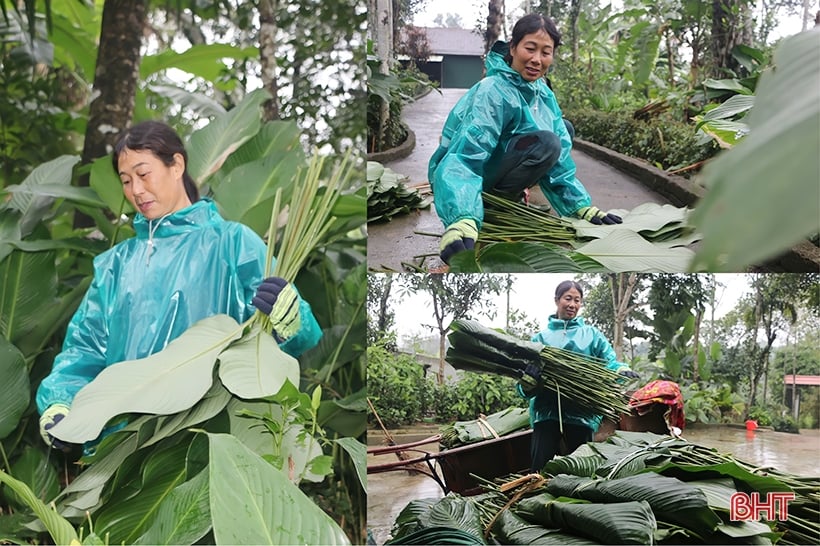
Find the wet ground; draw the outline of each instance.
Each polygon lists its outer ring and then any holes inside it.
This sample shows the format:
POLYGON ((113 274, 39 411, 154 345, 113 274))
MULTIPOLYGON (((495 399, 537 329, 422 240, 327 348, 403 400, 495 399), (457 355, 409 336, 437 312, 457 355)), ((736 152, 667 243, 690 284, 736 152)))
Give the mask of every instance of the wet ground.
MULTIPOLYGON (((803 476, 820 476, 820 430, 801 430, 801 434, 789 434, 766 429, 748 432, 744 428, 729 426, 690 426, 683 432, 683 437, 693 443, 717 449, 721 453, 730 454, 745 462, 803 476)), ((399 512, 412 500, 427 498, 441 498, 444 492, 433 479, 420 474, 414 474, 403 471, 393 471, 379 474, 368 474, 368 526, 377 544, 382 544, 391 537, 390 530, 399 512)), ((430 426, 412 432, 400 431, 394 435, 395 442, 402 444, 418 440, 436 433, 436 427, 430 426)), ((395 455, 382 455, 376 458, 368 455, 368 465, 397 460, 395 455)), ((383 445, 382 435, 376 432, 369 434, 368 441, 374 445, 383 445)), ((429 444, 421 449, 436 449, 436 444, 429 444)))
MULTIPOLYGON (((368 269, 372 271, 406 271, 405 263, 428 270, 438 270, 445 266, 438 257, 438 236, 423 235, 422 233, 440 235, 444 230, 432 204, 428 209, 396 217, 390 222, 368 224, 368 269)), ((428 187, 427 169, 429 160, 438 145, 442 127, 451 108, 466 91, 465 89, 442 89, 441 93, 433 91, 404 108, 402 117, 416 135, 416 146, 408 157, 384 164, 396 172, 409 177, 408 187, 428 187)), ((572 155, 577 167, 577 175, 591 195, 593 204, 602 209, 632 209, 641 204, 649 202, 664 204, 668 202, 661 196, 649 190, 634 178, 578 150, 573 150, 572 155)), ((531 191, 531 202, 542 205, 549 203, 537 187, 531 191)))

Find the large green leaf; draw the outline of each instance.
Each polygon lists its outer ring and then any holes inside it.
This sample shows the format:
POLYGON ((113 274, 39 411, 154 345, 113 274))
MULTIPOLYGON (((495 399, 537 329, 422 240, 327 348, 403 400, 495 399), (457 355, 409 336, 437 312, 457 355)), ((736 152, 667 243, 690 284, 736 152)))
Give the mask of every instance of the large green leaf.
POLYGON ((116 214, 129 214, 135 212, 132 206, 125 197, 122 187, 122 183, 112 167, 112 159, 110 154, 95 160, 92 165, 90 175, 90 185, 105 204, 109 210, 116 214))
POLYGON ((668 248, 658 247, 647 241, 638 234, 631 231, 615 231, 603 238, 594 240, 578 248, 578 253, 583 254, 595 260, 612 272, 679 272, 687 270, 694 255, 693 251, 686 248, 668 248))
POLYGON ((42 502, 32 490, 24 483, 11 477, 1 469, 0 471, 0 483, 4 484, 15 492, 37 516, 42 522, 57 545, 68 545, 74 541, 78 541, 78 536, 71 523, 66 520, 42 502))
POLYGON ((509 510, 503 510, 493 524, 492 530, 495 537, 500 540, 502 544, 523 546, 532 544, 561 546, 568 545, 595 545, 600 543, 578 536, 569 534, 558 529, 549 529, 539 524, 530 523, 509 510))
POLYGON ((358 478, 363 490, 367 492, 367 480, 366 476, 367 466, 366 460, 367 450, 367 446, 360 442, 354 438, 344 437, 335 440, 348 454, 351 458, 356 469, 358 478))
POLYGON ((649 472, 612 480, 601 479, 595 480, 570 476, 556 476, 547 484, 547 491, 553 495, 573 497, 590 501, 607 503, 631 501, 648 501, 656 518, 677 524, 694 532, 703 537, 710 535, 722 521, 709 507, 706 496, 700 489, 676 479, 649 472))
POLYGON ((634 501, 609 504, 580 504, 547 499, 545 502, 540 496, 525 498, 517 504, 516 513, 528 521, 552 528, 560 528, 585 537, 600 541, 604 544, 651 544, 653 533, 658 527, 653 513, 647 501, 634 502, 634 501))
POLYGON ((70 184, 74 165, 80 160, 79 156, 71 155, 64 155, 40 165, 33 170, 20 185, 8 186, 5 191, 13 192, 11 198, 4 206, 21 212, 20 229, 22 236, 29 234, 35 224, 42 220, 44 215, 54 202, 55 196, 45 191, 44 188, 52 188, 63 189, 70 188, 70 184))
POLYGON ((0 404, 0 439, 4 438, 17 428, 21 417, 29 405, 31 389, 29 383, 28 370, 22 353, 4 337, 0 336, 0 385, 3 385, 3 398, 0 404))
POLYGON ((752 132, 732 149, 722 153, 704 168, 702 178, 710 189, 692 213, 692 221, 704 237, 689 270, 738 271, 777 255, 820 229, 820 162, 816 159, 820 145, 820 103, 817 99, 817 90, 820 86, 820 65, 809 61, 820 48, 820 32, 808 31, 783 40, 774 55, 775 70, 763 74, 757 87, 755 105, 747 119, 752 132))
POLYGON ((270 94, 262 88, 248 94, 239 105, 223 115, 216 118, 208 125, 192 134, 188 145, 189 157, 189 172, 199 185, 220 168, 226 158, 257 133, 260 127, 260 107, 262 103, 270 98, 270 94))
POLYGON ((366 401, 367 393, 365 386, 354 393, 344 398, 336 400, 323 400, 318 411, 318 422, 323 428, 332 430, 340 435, 355 438, 366 432, 366 426, 367 405, 366 401))
POLYGON ((242 48, 228 44, 213 43, 193 45, 180 53, 171 49, 167 49, 155 55, 147 55, 142 58, 140 64, 140 77, 144 79, 150 75, 167 68, 175 68, 202 77, 211 82, 216 82, 225 68, 224 63, 220 62, 222 58, 243 59, 254 57, 258 57, 258 48, 242 48))
MULTIPOLYGON (((50 501, 56 496, 60 489, 57 473, 52 465, 47 463, 48 453, 27 445, 20 456, 11 464, 11 474, 17 479, 23 482, 33 490, 42 501, 50 501)), ((6 491, 5 496, 12 506, 21 509, 26 505, 26 500, 15 493, 10 494, 6 491)))
POLYGON ((294 385, 299 385, 299 362, 292 356, 282 351, 271 335, 263 331, 260 326, 255 325, 242 338, 220 353, 219 377, 226 388, 236 396, 246 399, 264 398, 276 394, 288 379, 294 385))
POLYGON ((581 272, 585 270, 569 257, 565 251, 556 246, 544 243, 491 243, 481 248, 479 252, 467 251, 456 254, 450 262, 450 272, 457 273, 502 272, 581 272))
POLYGON ((304 154, 300 142, 301 131, 295 121, 268 121, 262 125, 259 132, 237 149, 224 163, 221 169, 215 176, 215 180, 231 171, 238 166, 278 153, 291 152, 297 154, 304 160, 304 154))
POLYGON ((102 536, 110 535, 110 543, 133 544, 154 522, 162 502, 180 485, 187 480, 186 454, 191 440, 168 447, 153 449, 143 462, 139 472, 126 472, 113 489, 111 497, 95 515, 94 519, 95 531, 102 536))
POLYGON ((277 470, 230 435, 218 434, 209 434, 210 446, 210 502, 214 535, 217 544, 315 544, 330 545, 351 543, 340 527, 281 472, 277 470))
POLYGON ((143 444, 144 448, 150 446, 180 431, 206 421, 210 419, 225 409, 231 400, 231 395, 220 382, 215 381, 211 388, 201 400, 191 408, 182 412, 167 416, 158 416, 157 425, 152 437, 143 444))
POLYGON ((12 185, 5 187, 6 191, 10 192, 22 199, 49 199, 53 201, 58 198, 67 199, 81 204, 101 207, 106 205, 92 188, 84 187, 67 186, 57 183, 44 183, 36 186, 12 185))
POLYGON ((0 264, 0 334, 14 344, 38 325, 43 315, 53 306, 57 280, 54 259, 54 253, 50 251, 31 253, 13 250, 0 264))
POLYGON ((650 235, 669 225, 680 225, 686 223, 689 210, 684 207, 679 208, 669 204, 661 205, 649 202, 637 206, 631 210, 614 209, 609 211, 622 217, 623 223, 611 225, 595 225, 585 220, 574 218, 565 218, 575 228, 578 239, 595 239, 604 237, 616 231, 625 230, 650 235))
POLYGON ((100 433, 108 420, 118 415, 130 413, 170 414, 190 408, 202 398, 212 385, 213 366, 220 352, 241 335, 242 329, 233 318, 227 315, 215 315, 198 322, 159 352, 145 358, 117 363, 106 368, 90 383, 78 392, 73 402, 70 414, 51 430, 55 437, 67 442, 80 443, 95 439, 100 433))
POLYGON ((205 469, 192 479, 174 488, 160 504, 152 524, 146 531, 135 543, 152 545, 161 544, 194 544, 206 534, 211 528, 211 521, 208 478, 209 472, 205 469))

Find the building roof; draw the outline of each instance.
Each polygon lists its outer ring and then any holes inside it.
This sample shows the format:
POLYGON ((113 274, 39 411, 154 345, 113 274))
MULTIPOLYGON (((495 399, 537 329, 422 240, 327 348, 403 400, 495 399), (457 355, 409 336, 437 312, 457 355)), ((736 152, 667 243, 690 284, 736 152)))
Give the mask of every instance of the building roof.
POLYGON ((435 55, 455 55, 478 56, 484 55, 484 41, 482 37, 471 30, 458 28, 426 27, 420 27, 426 31, 430 52, 435 55))
POLYGON ((784 384, 787 385, 807 385, 820 386, 820 376, 810 375, 784 375, 784 384))

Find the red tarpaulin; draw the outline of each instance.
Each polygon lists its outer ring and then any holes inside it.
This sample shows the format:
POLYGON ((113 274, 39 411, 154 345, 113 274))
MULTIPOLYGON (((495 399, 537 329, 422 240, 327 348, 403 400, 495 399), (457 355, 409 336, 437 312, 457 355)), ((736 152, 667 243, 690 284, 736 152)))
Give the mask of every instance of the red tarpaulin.
POLYGON ((672 381, 654 380, 633 393, 630 399, 629 405, 635 413, 642 416, 650 412, 655 404, 661 404, 669 406, 664 415, 665 420, 670 428, 673 426, 683 430, 685 426, 685 421, 682 395, 678 384, 672 381))

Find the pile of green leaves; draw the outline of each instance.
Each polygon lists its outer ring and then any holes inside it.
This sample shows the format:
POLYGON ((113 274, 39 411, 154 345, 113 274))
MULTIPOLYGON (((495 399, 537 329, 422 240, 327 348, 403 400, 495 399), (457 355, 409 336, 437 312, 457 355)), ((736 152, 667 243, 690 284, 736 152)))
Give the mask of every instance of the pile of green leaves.
POLYGON ((383 220, 390 221, 394 215, 406 214, 414 210, 428 208, 432 200, 432 196, 422 197, 417 190, 408 188, 405 184, 409 177, 401 175, 377 162, 367 161, 367 206, 368 222, 383 220))
POLYGON ((485 327, 473 320, 459 319, 453 322, 448 338, 450 345, 446 355, 447 361, 457 369, 503 375, 519 379, 528 365, 532 364, 541 368, 541 380, 544 387, 596 414, 600 414, 617 421, 621 413, 628 413, 626 399, 619 385, 619 374, 605 367, 602 361, 594 357, 523 340, 485 327))
POLYGON ((480 241, 488 243, 495 242, 509 242, 530 241, 560 244, 572 241, 575 237, 575 231, 566 219, 547 214, 539 210, 511 200, 485 192, 482 196, 484 204, 484 218, 480 235, 480 241))
POLYGON ((529 427, 529 411, 524 408, 507 408, 507 409, 471 421, 458 421, 440 427, 440 443, 443 447, 450 448, 493 438, 494 434, 500 437, 529 427))
POLYGON ((817 504, 820 493, 820 478, 797 477, 768 469, 764 470, 684 440, 652 434, 619 431, 605 441, 586 444, 570 455, 553 459, 543 470, 547 481, 515 496, 519 489, 502 492, 500 487, 488 484, 488 493, 468 498, 450 495, 437 502, 414 501, 401 514, 394 527, 394 535, 408 528, 417 531, 422 525, 446 521, 442 514, 479 514, 482 529, 489 529, 491 539, 503 544, 714 544, 816 544, 820 538, 817 504), (731 521, 729 514, 730 498, 736 493, 791 492, 797 497, 789 503, 789 519, 783 522, 731 521))

